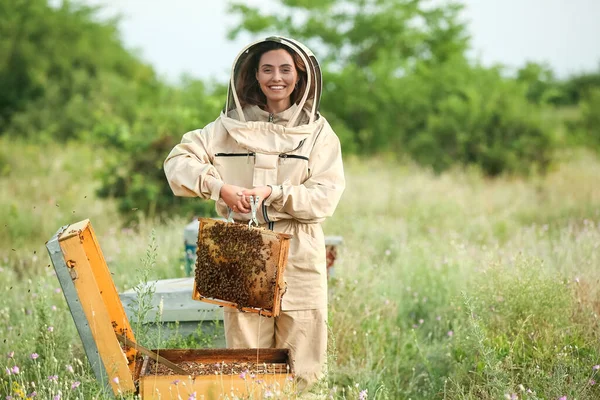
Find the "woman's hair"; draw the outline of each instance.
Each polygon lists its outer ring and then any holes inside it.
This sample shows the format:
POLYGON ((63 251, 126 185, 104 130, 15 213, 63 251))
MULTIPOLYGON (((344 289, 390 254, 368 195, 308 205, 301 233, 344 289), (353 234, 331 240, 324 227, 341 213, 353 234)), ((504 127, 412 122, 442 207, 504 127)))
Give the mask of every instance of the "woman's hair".
POLYGON ((241 107, 248 105, 257 105, 262 107, 266 107, 267 103, 266 97, 262 91, 256 78, 256 73, 258 69, 261 56, 268 51, 282 49, 288 52, 291 56, 297 72, 298 77, 297 84, 290 97, 291 104, 299 103, 305 91, 307 84, 307 68, 300 55, 287 46, 278 42, 272 41, 266 41, 251 48, 239 65, 239 71, 235 71, 237 78, 235 84, 241 107))

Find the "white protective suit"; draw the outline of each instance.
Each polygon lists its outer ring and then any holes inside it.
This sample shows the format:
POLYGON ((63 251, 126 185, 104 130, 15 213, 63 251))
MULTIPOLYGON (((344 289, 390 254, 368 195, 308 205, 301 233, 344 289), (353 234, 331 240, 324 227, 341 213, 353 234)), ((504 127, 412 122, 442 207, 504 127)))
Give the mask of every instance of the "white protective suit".
MULTIPOLYGON (((293 235, 284 277, 287 284, 287 290, 282 299, 282 314, 276 318, 261 317, 253 313, 242 313, 234 309, 225 309, 225 326, 227 346, 235 348, 252 348, 265 347, 290 348, 295 365, 296 375, 309 384, 321 376, 326 359, 327 325, 327 283, 324 235, 320 223, 334 212, 345 186, 339 139, 323 116, 318 112, 322 83, 320 67, 314 55, 303 45, 293 40, 279 37, 264 39, 284 44, 300 55, 307 67, 308 85, 300 101, 281 113, 271 114, 255 105, 241 107, 236 87, 236 75, 242 62, 261 41, 247 46, 235 60, 225 109, 217 119, 203 128, 186 133, 181 142, 170 153, 164 163, 164 169, 169 183, 175 195, 197 197, 215 200, 218 214, 227 218, 228 208, 220 196, 220 190, 225 183, 250 188, 271 185, 273 191, 259 209, 257 217, 262 227, 293 235)), ((251 214, 233 214, 236 221, 248 221, 251 214)))

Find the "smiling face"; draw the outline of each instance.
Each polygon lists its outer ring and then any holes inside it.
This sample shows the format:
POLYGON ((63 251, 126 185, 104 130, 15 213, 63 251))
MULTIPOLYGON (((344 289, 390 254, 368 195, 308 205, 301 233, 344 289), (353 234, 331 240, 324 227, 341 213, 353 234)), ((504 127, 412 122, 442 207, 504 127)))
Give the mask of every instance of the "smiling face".
POLYGON ((273 113, 277 113, 285 110, 291 106, 290 96, 294 90, 298 75, 292 56, 286 50, 280 49, 265 52, 260 58, 256 76, 258 82, 261 90, 266 97, 268 110, 273 113))

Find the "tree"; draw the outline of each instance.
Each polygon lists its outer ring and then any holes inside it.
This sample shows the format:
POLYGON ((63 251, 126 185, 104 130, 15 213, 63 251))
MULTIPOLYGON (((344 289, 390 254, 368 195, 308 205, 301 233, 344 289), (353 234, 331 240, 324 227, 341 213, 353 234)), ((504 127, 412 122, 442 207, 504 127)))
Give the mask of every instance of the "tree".
POLYGON ((416 161, 440 171, 456 163, 479 165, 487 174, 494 175, 507 171, 527 172, 533 163, 544 169, 549 161, 553 143, 551 133, 542 126, 537 116, 539 109, 528 106, 525 95, 525 84, 504 77, 495 69, 488 70, 468 60, 469 37, 465 23, 460 19, 461 5, 452 1, 433 5, 423 0, 281 0, 273 14, 235 2, 230 4, 230 11, 238 15, 242 21, 230 33, 231 39, 242 33, 259 34, 282 34, 305 42, 322 56, 325 87, 322 102, 324 113, 332 122, 346 152, 369 154, 391 151, 401 157, 408 155, 416 161), (517 110, 526 110, 531 114, 526 114, 517 110))
MULTIPOLYGON (((51 6, 48 0, 0 0, 0 53, 4 56, 0 61, 0 134, 24 136, 37 141, 83 140, 93 145, 107 147, 112 150, 104 161, 104 169, 99 172, 101 187, 98 193, 101 197, 116 197, 120 208, 129 217, 138 217, 130 210, 135 209, 151 217, 184 214, 207 215, 213 206, 197 199, 180 199, 172 194, 162 170, 162 163, 170 150, 186 131, 203 127, 217 115, 225 97, 222 85, 209 85, 189 78, 183 78, 180 85, 172 86, 160 81, 152 68, 124 46, 120 38, 117 19, 104 20, 97 15, 100 9, 65 0, 58 6, 51 6)), ((4 170, 0 159, 0 174, 4 170)))
MULTIPOLYGON (((124 47, 118 35, 117 20, 102 21, 97 15, 99 9, 64 0, 59 7, 51 6, 47 0, 1 0, 0 5, 0 52, 3 56, 0 64, 0 134, 12 130, 19 135, 38 136, 45 131, 53 140, 77 136, 78 131, 93 126, 102 107, 111 107, 98 94, 106 94, 106 83, 125 89, 127 99, 135 98, 135 103, 142 101, 159 86, 153 69, 141 61, 124 47), (18 123, 12 124, 16 117, 18 123)), ((136 113, 130 107, 119 107, 118 111, 110 110, 131 121, 136 113)))
POLYGON ((517 71, 517 81, 524 83, 527 87, 527 96, 528 100, 536 104, 543 104, 547 103, 556 104, 564 93, 560 90, 558 82, 549 66, 531 62, 529 62, 517 71))

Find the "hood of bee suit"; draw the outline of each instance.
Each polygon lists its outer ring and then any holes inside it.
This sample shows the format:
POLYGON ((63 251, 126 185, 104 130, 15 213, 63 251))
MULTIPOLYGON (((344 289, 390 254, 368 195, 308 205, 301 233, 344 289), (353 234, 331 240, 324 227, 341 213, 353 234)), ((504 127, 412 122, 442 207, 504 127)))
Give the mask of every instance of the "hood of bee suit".
MULTIPOLYGON (((322 77, 320 65, 312 52, 304 45, 294 40, 278 36, 273 36, 250 44, 241 51, 234 61, 229 84, 227 100, 220 119, 232 138, 249 151, 272 155, 290 152, 301 147, 307 137, 319 131, 325 122, 319 113, 320 98, 322 91, 322 77), (246 60, 253 55, 253 51, 261 44, 269 41, 276 42, 288 47, 300 56, 306 67, 307 77, 306 89, 297 102, 288 109, 278 114, 276 123, 268 122, 269 113, 254 105, 243 105, 242 94, 238 92, 241 87, 241 68, 246 60)), ((251 71, 251 79, 255 79, 255 72, 251 71)))

